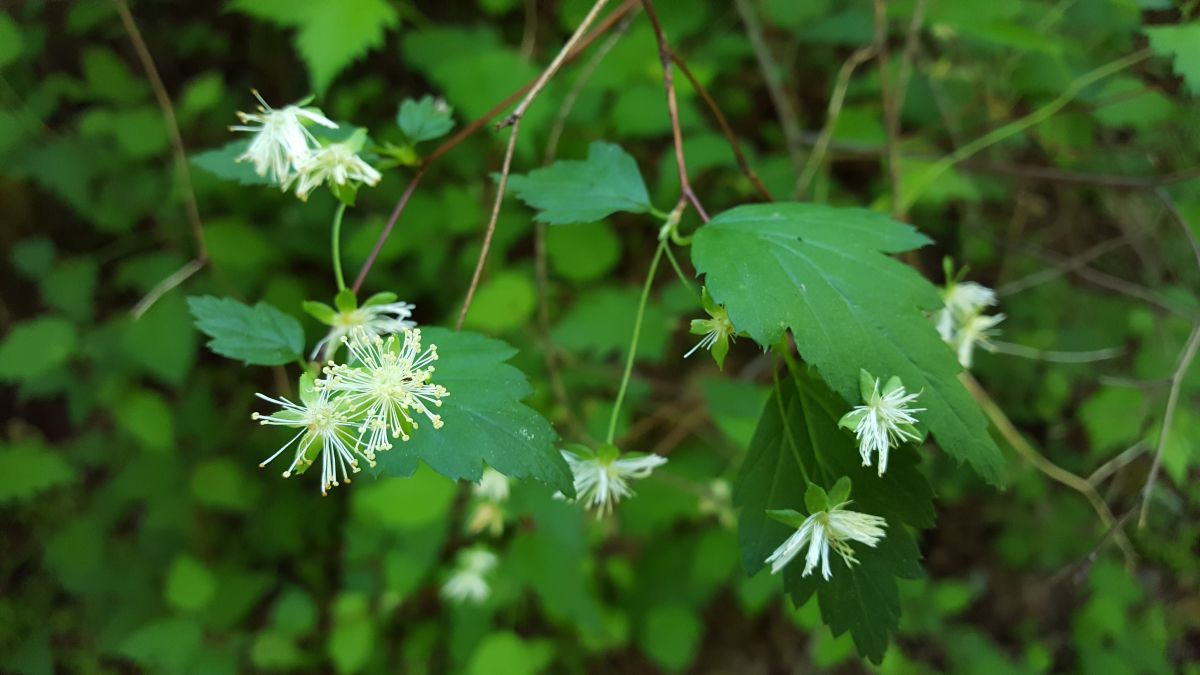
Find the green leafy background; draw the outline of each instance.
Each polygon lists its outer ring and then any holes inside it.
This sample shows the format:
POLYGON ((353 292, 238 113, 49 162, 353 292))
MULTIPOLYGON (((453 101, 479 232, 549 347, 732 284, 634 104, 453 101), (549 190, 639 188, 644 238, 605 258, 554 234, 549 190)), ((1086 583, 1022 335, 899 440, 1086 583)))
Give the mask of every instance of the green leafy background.
MULTIPOLYGON (((459 130, 540 72, 591 2, 341 0, 129 2, 175 108, 210 254, 207 266, 135 319, 130 308, 195 254, 168 128, 112 0, 34 1, 0 6, 0 513, 0 672, 310 673, 860 672, 919 673, 1197 672, 1200 374, 1185 376, 1146 527, 1137 527, 1139 496, 1158 442, 1170 378, 1197 314, 1200 279, 1188 238, 1154 190, 1132 189, 1116 178, 1183 174, 1163 189, 1196 235, 1200 227, 1200 141, 1195 3, 938 0, 887 2, 891 81, 895 83, 914 11, 922 12, 896 150, 904 190, 944 155, 1055 100, 1080 74, 1144 48, 1147 58, 1087 88, 1053 115, 948 170, 918 195, 905 226, 854 207, 887 210, 889 190, 879 68, 867 61, 851 74, 826 158, 799 200, 796 168, 738 5, 726 0, 661 0, 654 5, 672 44, 723 109, 756 173, 775 198, 837 207, 824 231, 855 259, 815 276, 853 295, 881 325, 910 327, 890 346, 842 322, 826 359, 811 335, 827 317, 802 314, 786 285, 747 295, 738 282, 773 273, 760 257, 783 246, 738 216, 794 207, 738 206, 761 201, 696 92, 675 72, 685 150, 694 189, 717 221, 706 227, 689 211, 680 225, 694 247, 675 249, 688 280, 706 282, 747 336, 735 341, 723 373, 701 354, 684 361, 701 303, 664 263, 653 286, 617 443, 627 450, 664 453, 671 460, 602 522, 552 495, 565 481, 553 441, 603 437, 659 224, 680 195, 657 47, 644 13, 634 16, 595 68, 585 66, 606 38, 553 79, 522 122, 509 195, 465 333, 429 328, 449 388, 446 435, 380 454, 381 467, 410 477, 365 474, 322 498, 310 474, 286 480, 256 465, 286 439, 251 422, 256 393, 289 394, 301 355, 325 332, 299 305, 333 296, 327 229, 336 202, 321 192, 304 204, 256 181, 227 127, 253 106, 252 87, 277 106, 313 95, 330 118, 366 128, 380 148, 404 148, 446 122, 403 130, 401 101, 443 97, 459 130), (1084 497, 1040 474, 974 417, 952 444, 931 418, 929 442, 895 450, 885 482, 860 465, 851 438, 834 424, 851 403, 860 358, 884 375, 920 364, 925 395, 969 405, 921 312, 932 308, 944 254, 1001 294, 1003 340, 1046 357, 1117 347, 1115 359, 1078 363, 978 352, 973 373, 1036 449, 1063 468, 1092 481, 1124 525, 1136 558, 1129 567, 1084 497), (827 482, 852 476, 855 506, 890 518, 887 542, 830 584, 754 569, 789 533, 761 510, 803 507, 797 453, 827 482), (266 355, 225 341, 214 355, 187 298, 230 298, 248 323, 278 327, 277 350, 266 355), (491 463, 536 478, 513 485, 500 538, 471 534, 464 526, 475 505, 464 480, 491 463), (485 604, 456 606, 437 595, 461 548, 486 544, 500 557, 485 604), (450 421, 472 410, 527 423, 528 444, 450 421), (787 328, 815 370, 788 371, 761 351, 787 328), (536 232, 546 228, 546 331, 539 310, 536 232), (558 179, 582 168, 606 191, 558 179), (557 152, 545 152, 566 100, 557 152), (545 366, 551 353, 566 401, 545 366)), ((507 137, 489 124, 430 168, 362 290, 397 292, 429 326, 454 324, 478 251, 507 137)), ((750 0, 801 128, 800 164, 817 141, 844 60, 875 39, 871 1, 750 0)), ((412 171, 402 161, 347 212, 342 237, 347 274, 358 272, 412 171)), ((798 217, 785 227, 790 247, 815 235, 798 217)))

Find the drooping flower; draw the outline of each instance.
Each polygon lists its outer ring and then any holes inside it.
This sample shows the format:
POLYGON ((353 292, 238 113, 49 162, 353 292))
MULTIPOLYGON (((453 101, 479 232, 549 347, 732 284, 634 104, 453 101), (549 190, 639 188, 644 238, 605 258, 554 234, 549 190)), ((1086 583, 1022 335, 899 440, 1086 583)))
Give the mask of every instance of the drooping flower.
POLYGON ((303 472, 319 457, 321 464, 321 492, 326 495, 328 488, 339 485, 339 471, 343 482, 350 483, 350 474, 360 471, 356 455, 363 455, 355 429, 358 425, 350 419, 349 412, 341 400, 331 396, 328 388, 316 387, 310 392, 302 392, 301 405, 284 398, 275 399, 259 393, 257 397, 281 407, 281 411, 268 415, 253 413, 251 418, 264 425, 283 426, 297 428, 297 433, 259 466, 263 467, 294 446, 294 459, 282 475, 286 478, 298 471, 303 472))
POLYGON ((612 445, 603 445, 597 453, 585 446, 574 445, 561 452, 573 474, 576 499, 584 504, 586 508, 595 509, 598 518, 611 513, 613 507, 620 499, 634 495, 627 481, 647 478, 654 469, 666 463, 666 458, 653 454, 621 457, 620 451, 612 445))
POLYGON ((853 430, 859 443, 859 449, 864 466, 870 466, 872 454, 878 454, 878 474, 882 476, 886 472, 889 449, 909 440, 919 440, 920 436, 914 426, 917 421, 915 414, 926 409, 910 407, 920 393, 908 394, 898 377, 893 377, 882 387, 879 379, 862 370, 860 374, 860 392, 864 401, 863 405, 856 406, 839 420, 839 426, 853 430))
POLYGON ((496 555, 486 549, 474 548, 461 551, 457 557, 457 568, 441 589, 441 595, 447 599, 456 602, 482 603, 491 595, 491 588, 485 577, 494 569, 498 561, 496 555))
POLYGON ((351 353, 348 363, 331 365, 325 368, 327 378, 324 387, 339 393, 351 409, 364 415, 359 431, 362 435, 370 434, 363 449, 364 455, 372 459, 375 452, 388 449, 392 444, 389 438, 407 441, 419 424, 413 415, 424 415, 435 430, 443 426, 442 418, 429 408, 442 406, 442 399, 450 394, 445 388, 431 383, 434 370, 433 362, 438 359, 437 346, 431 344, 422 352, 420 329, 405 330, 399 335, 390 335, 386 338, 359 330, 342 339, 351 353))
POLYGON ((289 190, 294 183, 296 196, 305 202, 312 191, 326 183, 335 191, 341 188, 352 188, 359 184, 376 185, 382 177, 380 173, 358 155, 353 144, 349 141, 330 144, 316 149, 296 164, 295 173, 284 188, 289 190))
POLYGON ((958 360, 964 368, 970 368, 972 364, 973 350, 976 345, 988 350, 994 349, 991 339, 998 331, 994 327, 1006 318, 1004 314, 988 315, 976 314, 963 322, 958 328, 949 343, 955 348, 958 360))
POLYGON ((709 295, 706 288, 702 288, 702 301, 704 309, 710 318, 706 319, 696 319, 691 322, 690 334, 703 336, 700 341, 685 354, 684 359, 701 349, 709 350, 719 367, 723 368, 723 362, 729 350, 730 341, 736 340, 735 330, 724 306, 716 304, 709 295))
MULTIPOLYGON (((771 565, 771 571, 774 575, 786 566, 807 546, 803 576, 809 576, 819 563, 823 579, 828 580, 833 576, 829 561, 831 549, 839 554, 848 566, 858 563, 850 542, 858 542, 874 548, 885 536, 886 520, 881 517, 843 509, 850 502, 843 502, 825 510, 816 511, 801 522, 796 531, 776 549, 764 562, 771 565)), ((800 515, 791 511, 770 513, 773 517, 793 525, 800 515)))
POLYGON ((486 531, 493 537, 498 537, 503 533, 505 521, 504 505, 509 495, 509 479, 489 466, 484 472, 479 483, 471 488, 475 502, 466 528, 469 533, 476 534, 486 531))
POLYGON ((255 134, 246 151, 234 161, 251 161, 258 175, 267 177, 275 183, 282 186, 291 180, 298 165, 308 157, 320 144, 305 127, 305 120, 334 130, 338 126, 315 107, 305 107, 304 102, 275 109, 268 105, 256 90, 251 91, 260 104, 256 113, 237 112, 243 124, 229 127, 233 131, 249 132, 255 134))
POLYGON ((396 301, 396 294, 387 292, 374 295, 358 307, 352 295, 343 298, 339 295, 336 309, 323 303, 310 301, 304 303, 304 309, 312 316, 330 327, 329 332, 315 345, 310 357, 316 359, 319 353, 322 361, 328 361, 342 345, 342 339, 359 330, 369 336, 383 336, 400 333, 416 327, 416 322, 410 319, 415 306, 406 302, 396 301))

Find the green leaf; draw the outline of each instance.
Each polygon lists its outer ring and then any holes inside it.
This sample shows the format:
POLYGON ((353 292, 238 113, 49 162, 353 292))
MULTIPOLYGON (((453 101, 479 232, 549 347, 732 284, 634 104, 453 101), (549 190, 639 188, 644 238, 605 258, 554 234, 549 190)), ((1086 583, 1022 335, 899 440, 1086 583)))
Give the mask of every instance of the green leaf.
POLYGON ((1200 21, 1186 25, 1149 27, 1145 29, 1152 50, 1158 55, 1172 59, 1174 71, 1183 78, 1188 88, 1193 94, 1200 95, 1200 21))
POLYGON ((28 382, 46 373, 67 361, 75 350, 76 342, 76 332, 74 326, 64 319, 52 316, 44 316, 14 325, 0 344, 0 381, 17 382, 28 382))
POLYGON ((120 652, 134 661, 150 670, 158 672, 179 672, 195 657, 202 648, 203 638, 203 628, 192 619, 171 617, 152 621, 138 628, 121 643, 120 652))
POLYGON ((463 324, 468 328, 487 331, 491 333, 503 333, 520 327, 531 317, 536 306, 536 289, 532 281, 524 274, 514 271, 506 271, 498 274, 480 286, 475 299, 463 324))
POLYGON ((858 403, 860 369, 884 378, 899 377, 911 391, 920 391, 919 405, 928 409, 920 416, 946 453, 969 463, 992 484, 1002 482, 1003 456, 988 432, 988 423, 974 400, 957 379, 962 368, 923 313, 942 306, 936 288, 909 267, 883 254, 902 252, 927 244, 929 240, 911 227, 874 212, 809 204, 779 203, 738 207, 721 213, 694 235, 693 259, 715 301, 725 305, 735 330, 747 333, 763 346, 775 346, 790 328, 802 357, 847 401, 858 403))
POLYGON ((282 26, 295 28, 294 45, 309 71, 314 90, 322 94, 338 74, 369 51, 382 45, 386 31, 399 25, 399 17, 394 7, 385 0, 233 0, 229 8, 282 26))
POLYGON ((698 654, 699 642, 704 633, 704 628, 695 611, 679 605, 659 605, 651 608, 644 619, 642 629, 637 633, 641 647, 653 662, 670 671, 681 671, 694 661, 698 654))
POLYGON ((304 346, 303 330, 296 319, 263 302, 251 307, 233 299, 203 296, 188 298, 188 305, 198 328, 212 339, 207 344, 213 352, 231 359, 243 361, 246 365, 281 365, 299 359, 304 346))
POLYGON ((886 518, 887 536, 875 549, 852 543, 859 564, 849 568, 837 555, 831 556, 832 578, 826 582, 818 572, 803 578, 803 559, 795 559, 782 571, 784 586, 798 608, 816 592, 822 616, 836 636, 849 630, 860 653, 877 663, 881 660, 891 633, 895 631, 901 610, 895 577, 914 578, 920 577, 919 551, 907 527, 928 528, 935 522, 931 489, 918 468, 918 453, 904 448, 894 451, 887 474, 881 477, 871 468, 862 466, 852 437, 837 428, 837 420, 848 408, 821 380, 807 373, 798 373, 795 378, 781 376, 779 388, 767 403, 734 489, 734 504, 742 508, 738 532, 745 570, 751 575, 762 569, 765 559, 796 530, 771 519, 767 511, 795 510, 803 505, 810 482, 840 491, 839 481, 845 476, 854 483, 850 509, 886 518))
POLYGON ((216 578, 201 562, 187 555, 179 555, 174 561, 168 573, 165 591, 167 603, 179 610, 192 611, 203 609, 213 599, 217 586, 216 578))
POLYGON ((574 494, 572 474, 556 448, 558 437, 548 422, 539 414, 520 402, 533 392, 523 373, 505 362, 517 351, 503 342, 469 332, 456 332, 436 327, 422 328, 425 345, 437 344, 439 356, 433 381, 450 391, 439 411, 445 426, 436 430, 424 425, 406 442, 396 442, 393 448, 378 455, 378 471, 389 475, 410 476, 416 471, 419 459, 446 477, 477 482, 481 477, 484 463, 507 475, 517 478, 534 478, 570 496, 574 494))
POLYGON ((484 638, 474 653, 465 672, 469 675, 490 675, 494 673, 505 673, 511 675, 536 675, 544 671, 554 657, 554 649, 547 640, 525 640, 512 633, 504 632, 491 633, 484 638))
POLYGON ((526 175, 512 175, 509 179, 509 188, 525 203, 538 211, 537 220, 553 225, 591 223, 617 212, 644 213, 653 208, 646 187, 635 160, 617 145, 596 141, 589 146, 588 158, 584 161, 560 160, 548 167, 535 170, 526 175))
POLYGON ((449 132, 454 127, 453 109, 443 103, 440 106, 434 97, 427 95, 416 101, 412 99, 406 99, 402 102, 397 117, 397 123, 401 130, 411 143, 417 143, 438 138, 449 132))
POLYGON ((22 33, 17 24, 4 12, 0 12, 0 68, 7 66, 19 57, 23 50, 22 33))
POLYGON ((36 443, 22 443, 0 449, 0 504, 16 501, 28 500, 45 491, 73 481, 76 473, 67 462, 53 449, 36 443))
POLYGON ((273 184, 269 177, 257 175, 251 162, 239 162, 235 160, 245 152, 250 142, 249 140, 235 140, 220 148, 204 151, 191 156, 191 163, 222 179, 235 182, 242 185, 269 185, 273 184))

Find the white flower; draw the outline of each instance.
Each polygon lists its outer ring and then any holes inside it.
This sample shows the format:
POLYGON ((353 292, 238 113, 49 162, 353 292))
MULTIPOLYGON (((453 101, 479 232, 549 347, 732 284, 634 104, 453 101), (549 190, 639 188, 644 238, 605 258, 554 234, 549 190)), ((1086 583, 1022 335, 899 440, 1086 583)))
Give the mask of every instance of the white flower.
POLYGON ((429 406, 438 407, 449 393, 445 388, 430 382, 434 371, 432 363, 438 359, 436 344, 422 351, 420 329, 403 331, 400 342, 395 334, 384 338, 358 330, 352 336, 342 338, 350 352, 350 363, 332 364, 324 369, 328 378, 324 386, 340 394, 352 409, 365 414, 359 433, 370 435, 363 452, 370 459, 376 451, 388 449, 392 445, 388 437, 409 440, 411 431, 419 426, 412 413, 425 415, 435 429, 443 427, 441 417, 431 411, 429 406))
POLYGON ((313 151, 296 164, 295 173, 285 186, 288 190, 294 182, 296 187, 295 195, 304 202, 313 190, 328 182, 332 186, 346 186, 352 183, 363 183, 373 186, 377 184, 381 178, 380 172, 358 156, 349 144, 342 142, 328 145, 313 151))
POLYGON ((576 446, 580 452, 561 451, 574 476, 574 486, 577 497, 586 507, 596 509, 598 518, 610 513, 614 505, 621 499, 635 494, 626 481, 647 478, 655 468, 666 463, 666 458, 653 454, 621 459, 619 452, 614 446, 604 446, 599 453, 592 453, 582 446, 576 446))
POLYGON ((870 466, 872 453, 878 453, 878 476, 886 472, 889 449, 907 440, 917 440, 921 438, 914 427, 917 420, 915 414, 926 409, 909 407, 918 397, 918 393, 908 394, 898 377, 892 377, 881 391, 879 378, 873 378, 866 370, 860 372, 860 387, 864 402, 839 419, 839 426, 852 429, 856 435, 864 466, 870 466))
POLYGON ((497 565, 497 556, 486 549, 475 548, 461 551, 458 555, 458 567, 441 589, 442 596, 456 602, 482 603, 490 596, 491 589, 485 577, 497 565))
POLYGON ((303 124, 305 120, 333 129, 338 128, 335 123, 323 115, 319 109, 292 105, 279 109, 272 109, 256 90, 251 91, 260 103, 257 113, 237 113, 243 125, 230 126, 230 130, 255 133, 246 151, 235 160, 239 162, 249 160, 254 166, 256 173, 261 176, 268 176, 275 184, 283 185, 290 181, 296 168, 319 144, 303 124))
POLYGON ((965 320, 955 333, 949 343, 955 348, 959 362, 964 368, 970 368, 972 364, 973 349, 976 344, 988 350, 994 349, 990 338, 999 332, 994 327, 1006 318, 1004 314, 989 315, 977 314, 965 320))
POLYGON ((369 336, 380 336, 400 333, 416 327, 416 322, 409 320, 416 306, 405 302, 392 302, 373 305, 369 304, 347 311, 338 312, 332 315, 332 326, 328 334, 316 344, 311 354, 311 358, 315 358, 325 348, 327 353, 322 354, 322 360, 329 360, 341 345, 344 338, 359 330, 369 336))
POLYGON ((830 548, 841 555, 847 566, 858 563, 848 541, 856 541, 874 548, 885 536, 886 519, 876 516, 842 509, 847 502, 835 506, 827 511, 816 512, 805 519, 797 531, 781 544, 764 562, 771 564, 772 575, 781 570, 807 545, 805 564, 802 576, 807 576, 820 564, 823 578, 828 581, 832 575, 829 563, 830 548))
POLYGON ((499 503, 506 501, 509 495, 509 482, 508 477, 488 466, 484 471, 479 484, 472 487, 473 494, 486 500, 499 503))
POLYGON ((705 311, 711 318, 692 320, 690 326, 690 334, 703 336, 699 342, 695 345, 684 356, 685 360, 700 349, 709 350, 719 367, 723 368, 723 362, 729 350, 729 342, 737 339, 734 328, 728 317, 727 311, 724 306, 716 304, 708 293, 706 288, 702 288, 702 303, 705 311))
POLYGON ((350 483, 349 473, 358 473, 359 467, 355 453, 360 454, 359 443, 353 432, 357 424, 349 420, 348 411, 340 400, 331 397, 327 388, 316 388, 311 400, 302 405, 294 403, 285 398, 274 399, 259 393, 257 397, 283 407, 281 411, 270 415, 252 414, 252 418, 263 424, 298 428, 297 433, 271 456, 261 463, 263 468, 295 443, 295 453, 292 462, 282 475, 289 478, 297 469, 305 469, 314 462, 318 453, 321 460, 321 492, 325 495, 330 487, 339 485, 338 474, 340 469, 343 482, 350 483))

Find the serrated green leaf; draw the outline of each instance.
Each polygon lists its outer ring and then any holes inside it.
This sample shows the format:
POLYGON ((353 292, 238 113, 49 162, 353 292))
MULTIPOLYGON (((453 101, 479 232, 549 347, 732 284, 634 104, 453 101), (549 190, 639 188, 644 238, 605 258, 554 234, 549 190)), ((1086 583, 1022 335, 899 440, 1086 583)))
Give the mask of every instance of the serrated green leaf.
POLYGON ((848 568, 837 555, 831 558, 832 578, 826 582, 819 573, 802 576, 803 560, 795 560, 782 571, 784 585, 798 608, 816 592, 822 616, 836 636, 849 630, 861 654, 878 663, 899 620, 900 602, 894 577, 913 578, 920 576, 919 551, 907 527, 928 528, 934 523, 931 489, 917 467, 918 453, 903 448, 894 452, 887 474, 880 478, 872 468, 862 466, 852 437, 837 428, 837 420, 848 408, 821 380, 807 373, 798 373, 795 378, 781 376, 779 389, 766 404, 748 454, 734 487, 734 504, 742 508, 738 531, 744 566, 750 575, 760 571, 766 558, 795 531, 769 517, 768 511, 795 510, 804 504, 809 482, 833 488, 843 476, 853 482, 850 509, 886 518, 888 536, 875 548, 853 545, 859 564, 848 568))
POLYGON ((1152 50, 1158 55, 1172 59, 1174 71, 1183 78, 1188 88, 1193 94, 1200 95, 1200 22, 1185 25, 1149 27, 1145 29, 1152 50))
POLYGON ((417 143, 438 138, 449 132, 454 126, 453 109, 443 104, 439 106, 434 97, 426 95, 419 100, 406 99, 402 102, 397 117, 397 125, 411 143, 417 143))
POLYGON ((538 211, 537 220, 553 225, 591 223, 617 212, 644 213, 652 208, 646 186, 634 159, 617 145, 598 141, 589 146, 588 158, 584 161, 560 160, 548 167, 535 170, 526 175, 513 174, 509 179, 509 189, 528 205, 538 211))
POLYGON ((299 359, 304 347, 304 331, 296 319, 263 302, 251 307, 230 298, 202 297, 188 297, 189 308, 199 329, 211 338, 207 345, 213 352, 231 359, 243 361, 246 365, 281 365, 299 359))
POLYGON ((910 391, 921 391, 920 405, 928 409, 920 416, 946 453, 966 462, 992 484, 1002 481, 1003 456, 988 432, 987 420, 957 377, 962 368, 923 313, 942 306, 936 288, 910 268, 883 254, 907 251, 929 243, 928 239, 907 225, 870 211, 795 203, 778 203, 737 207, 718 215, 694 234, 693 259, 715 301, 726 306, 732 325, 764 346, 775 345, 789 328, 802 355, 845 400, 858 403, 860 369, 884 378, 899 377, 910 391))
POLYGON ((73 480, 75 475, 73 469, 53 449, 34 443, 24 443, 0 449, 0 504, 31 499, 40 493, 73 480))
POLYGON ((261 176, 256 173, 252 164, 248 162, 237 162, 236 158, 246 151, 250 140, 238 140, 229 143, 222 147, 198 153, 191 156, 191 163, 222 179, 232 181, 242 185, 271 185, 272 181, 265 176, 261 176))
POLYGON ((505 362, 517 351, 503 342, 470 332, 431 327, 422 329, 425 345, 437 344, 439 356, 432 382, 445 387, 449 392, 438 411, 445 425, 440 429, 424 426, 406 442, 398 442, 388 451, 379 453, 377 472, 391 475, 412 476, 420 460, 447 477, 477 482, 481 477, 484 463, 507 475, 517 478, 534 478, 570 496, 574 494, 572 474, 556 448, 558 437, 546 419, 520 402, 533 392, 523 373, 505 362))
POLYGON ((314 90, 322 94, 338 74, 369 51, 382 45, 386 31, 398 25, 399 17, 394 7, 385 0, 233 0, 230 8, 282 26, 295 28, 294 45, 309 71, 314 90))

